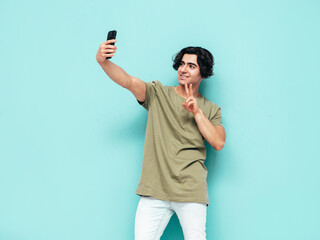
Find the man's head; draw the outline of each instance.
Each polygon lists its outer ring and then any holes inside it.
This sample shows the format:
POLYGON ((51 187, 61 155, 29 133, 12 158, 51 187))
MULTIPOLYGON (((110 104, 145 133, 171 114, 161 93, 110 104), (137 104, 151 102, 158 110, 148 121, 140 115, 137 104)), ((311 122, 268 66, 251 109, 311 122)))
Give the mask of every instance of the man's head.
POLYGON ((203 48, 199 47, 188 47, 184 48, 177 54, 173 60, 173 69, 178 70, 181 64, 181 62, 185 54, 194 55, 198 56, 196 57, 197 63, 195 64, 199 67, 201 78, 208 78, 213 75, 213 71, 212 71, 214 63, 214 59, 211 53, 207 50, 203 48))

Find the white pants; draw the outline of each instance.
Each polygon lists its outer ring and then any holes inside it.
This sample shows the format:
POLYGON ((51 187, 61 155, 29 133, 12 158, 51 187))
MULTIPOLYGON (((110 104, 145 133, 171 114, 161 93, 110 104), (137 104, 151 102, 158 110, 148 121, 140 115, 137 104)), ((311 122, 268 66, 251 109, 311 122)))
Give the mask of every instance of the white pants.
POLYGON ((174 212, 176 213, 180 222, 185 240, 206 240, 206 212, 207 208, 206 204, 202 203, 174 202, 160 200, 152 197, 144 197, 142 196, 139 202, 136 214, 135 223, 135 240, 159 240, 165 229, 170 219, 174 212))

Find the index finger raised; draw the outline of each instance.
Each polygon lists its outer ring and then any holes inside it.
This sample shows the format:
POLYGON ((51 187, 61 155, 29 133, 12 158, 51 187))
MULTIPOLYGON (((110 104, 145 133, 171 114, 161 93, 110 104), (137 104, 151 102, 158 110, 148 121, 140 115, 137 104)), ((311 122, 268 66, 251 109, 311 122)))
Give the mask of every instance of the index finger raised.
POLYGON ((194 97, 193 96, 192 84, 189 84, 189 92, 190 96, 194 97))
POLYGON ((187 97, 191 96, 189 94, 188 84, 185 84, 185 91, 187 95, 187 97))

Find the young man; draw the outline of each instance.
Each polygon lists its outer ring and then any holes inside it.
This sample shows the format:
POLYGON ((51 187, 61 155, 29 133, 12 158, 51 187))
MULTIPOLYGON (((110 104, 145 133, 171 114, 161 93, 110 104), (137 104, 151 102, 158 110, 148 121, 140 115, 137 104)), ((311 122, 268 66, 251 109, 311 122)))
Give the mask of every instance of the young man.
POLYGON ((199 87, 202 80, 211 76, 214 63, 212 55, 208 50, 198 47, 190 47, 182 49, 175 57, 173 67, 178 71, 178 86, 163 86, 159 81, 145 82, 128 74, 121 68, 105 58, 114 57, 117 47, 109 44, 117 40, 109 40, 101 44, 96 57, 97 61, 106 73, 113 81, 132 92, 138 101, 148 112, 148 120, 146 133, 142 172, 136 193, 141 197, 136 213, 135 226, 135 240, 159 240, 173 213, 177 214, 186 240, 201 240, 206 239, 206 209, 208 204, 207 179, 207 171, 204 163, 206 156, 206 151, 204 143, 204 138, 215 150, 221 150, 224 146, 226 136, 225 131, 221 123, 221 116, 220 107, 208 100, 199 93, 199 87))

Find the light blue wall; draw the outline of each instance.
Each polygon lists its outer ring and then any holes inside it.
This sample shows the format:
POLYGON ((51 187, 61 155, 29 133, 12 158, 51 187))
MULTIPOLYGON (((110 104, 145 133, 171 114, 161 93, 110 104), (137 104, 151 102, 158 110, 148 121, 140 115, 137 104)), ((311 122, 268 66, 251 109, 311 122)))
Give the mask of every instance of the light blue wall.
MULTIPOLYGON (((320 119, 319 108, 320 2, 315 0, 223 1, 150 1, 146 0, 132 1, 20 1, 1 1, 0 6, 0 69, 0 240, 78 240, 133 239, 135 210, 139 199, 135 194, 141 168, 147 112, 135 102, 133 95, 112 82, 96 62, 95 55, 100 45, 106 38, 107 30, 118 29, 118 51, 114 61, 129 73, 146 81, 159 80, 166 84, 175 84, 177 73, 171 68, 173 54, 189 44, 202 46, 213 52, 216 61, 215 76, 205 81, 202 87, 203 94, 222 107, 223 121, 227 134, 225 149, 219 152, 209 149, 207 162, 210 204, 208 209, 207 228, 208 240, 268 240, 272 239, 309 240, 320 239, 319 123, 320 119)), ((161 239, 170 240, 182 239, 182 231, 175 216, 161 239)))

